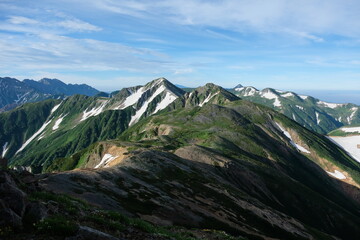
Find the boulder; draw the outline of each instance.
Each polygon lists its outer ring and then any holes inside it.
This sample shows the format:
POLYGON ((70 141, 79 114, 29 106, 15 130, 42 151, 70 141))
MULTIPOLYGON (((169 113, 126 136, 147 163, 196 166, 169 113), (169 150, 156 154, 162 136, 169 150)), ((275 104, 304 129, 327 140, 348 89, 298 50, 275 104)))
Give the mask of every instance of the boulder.
POLYGON ((26 194, 17 187, 17 185, 13 179, 8 173, 4 171, 0 171, 0 198, 3 202, 6 207, 10 209, 15 213, 16 213, 21 219, 24 214, 26 205, 26 194))
POLYGON ((27 205, 26 210, 24 216, 24 223, 29 224, 37 223, 38 222, 44 219, 48 216, 48 212, 47 209, 43 203, 39 202, 32 202, 27 205))
POLYGON ((3 227, 10 227, 16 229, 20 229, 22 226, 22 218, 15 213, 15 212, 10 209, 4 201, 0 199, 0 228, 3 227))

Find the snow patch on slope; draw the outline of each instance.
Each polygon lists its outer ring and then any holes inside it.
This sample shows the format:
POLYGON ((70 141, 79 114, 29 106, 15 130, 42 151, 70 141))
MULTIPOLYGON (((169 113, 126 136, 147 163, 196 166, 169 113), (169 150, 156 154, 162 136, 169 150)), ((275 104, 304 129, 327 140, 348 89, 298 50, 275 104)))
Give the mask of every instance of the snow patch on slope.
POLYGON ((305 148, 302 146, 297 144, 292 141, 291 140, 291 144, 296 147, 296 148, 302 152, 310 154, 310 151, 305 148))
POLYGON ((358 107, 354 107, 351 109, 352 111, 351 115, 347 118, 349 124, 350 124, 354 117, 356 112, 358 111, 358 107))
POLYGON ((280 95, 283 97, 290 97, 295 96, 293 93, 289 92, 284 94, 280 95))
POLYGON ((304 95, 298 95, 301 99, 305 100, 309 97, 308 96, 304 95))
POLYGON ((339 137, 335 137, 329 136, 331 137, 327 137, 339 146, 349 153, 349 155, 355 159, 356 161, 360 162, 360 136, 353 136, 339 137))
POLYGON ((62 103, 61 101, 60 103, 52 108, 51 113, 50 115, 54 113, 60 106, 62 103))
POLYGON ((213 94, 209 94, 205 100, 201 103, 198 105, 201 107, 206 103, 210 101, 213 97, 217 95, 219 92, 217 92, 213 94))
POLYGON ((336 178, 341 179, 341 180, 346 179, 345 175, 339 171, 337 170, 335 170, 334 173, 326 171, 328 174, 336 178))
POLYGON ((165 88, 164 86, 160 86, 155 92, 141 107, 132 117, 130 122, 129 125, 130 126, 137 122, 144 113, 145 113, 148 106, 151 101, 153 101, 154 98, 160 94, 165 90, 165 88))
POLYGON ((59 127, 61 123, 66 115, 62 116, 62 114, 56 121, 53 127, 52 126, 52 130, 57 130, 59 127))
POLYGON ((8 146, 8 142, 7 142, 3 145, 2 154, 3 159, 4 158, 7 151, 8 151, 9 147, 8 146))
POLYGON ((334 109, 335 108, 343 106, 344 104, 329 103, 328 102, 320 101, 316 104, 321 105, 326 106, 326 107, 334 109))
POLYGON ((95 168, 99 168, 100 166, 105 165, 118 157, 119 156, 114 156, 110 154, 106 153, 108 154, 105 154, 99 164, 96 165, 95 168))
POLYGON ((85 120, 89 118, 89 117, 96 116, 103 112, 105 107, 107 103, 107 101, 103 102, 100 106, 92 108, 93 109, 89 110, 89 112, 87 108, 83 113, 83 115, 80 121, 80 122, 85 120))
POLYGON ((246 88, 246 90, 249 89, 251 90, 247 91, 246 92, 244 96, 246 97, 250 96, 254 96, 255 94, 256 92, 257 94, 257 90, 255 88, 251 87, 250 88, 246 88))
POLYGON ((307 149, 302 146, 298 144, 293 141, 291 136, 289 132, 284 129, 279 123, 275 122, 276 124, 283 133, 290 141, 290 143, 300 151, 306 153, 310 154, 309 153, 311 152, 307 150, 307 149))
POLYGON ((319 113, 317 112, 315 112, 317 124, 318 124, 318 126, 321 121, 319 117, 319 113))
POLYGON ((47 125, 49 125, 52 120, 51 118, 50 120, 44 123, 40 129, 36 132, 24 143, 23 144, 20 148, 15 154, 15 155, 20 152, 33 140, 41 133, 42 133, 44 129, 45 129, 47 125))
POLYGON ((133 105, 138 102, 142 95, 145 91, 145 89, 146 88, 142 87, 137 90, 137 91, 126 98, 125 101, 116 109, 124 109, 132 105, 133 105))
POLYGON ((162 100, 157 106, 154 112, 153 112, 154 114, 159 111, 165 108, 175 100, 178 98, 177 96, 167 91, 166 94, 166 95, 162 100))
POLYGON ((304 109, 304 107, 297 105, 296 106, 297 108, 303 111, 304 109))
POLYGON ((279 100, 278 96, 270 91, 266 91, 268 92, 263 92, 262 95, 263 97, 272 100, 270 99, 275 99, 274 103, 273 103, 275 107, 281 107, 281 102, 279 100))
POLYGON ((243 96, 251 96, 255 95, 258 91, 253 87, 244 87, 246 88, 241 88, 239 89, 244 89, 245 93, 243 96))

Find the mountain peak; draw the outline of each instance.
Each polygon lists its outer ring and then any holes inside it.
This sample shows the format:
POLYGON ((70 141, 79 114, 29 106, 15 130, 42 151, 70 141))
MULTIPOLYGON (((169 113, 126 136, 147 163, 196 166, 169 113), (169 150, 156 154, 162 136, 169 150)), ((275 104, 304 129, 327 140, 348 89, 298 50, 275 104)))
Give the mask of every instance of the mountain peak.
POLYGON ((203 107, 206 103, 221 104, 228 102, 239 100, 240 98, 227 91, 221 87, 212 83, 207 83, 206 85, 199 87, 195 89, 191 92, 186 94, 184 101, 184 106, 198 106, 203 107))
POLYGON ((150 82, 149 82, 143 87, 149 88, 153 88, 153 87, 162 85, 167 84, 171 84, 171 85, 173 84, 169 82, 166 78, 162 77, 155 79, 150 82))
POLYGON ((207 90, 212 89, 223 89, 223 88, 213 83, 208 83, 204 84, 206 85, 196 88, 200 90, 201 89, 207 90))
POLYGON ((57 79, 43 78, 42 79, 37 82, 39 82, 43 84, 49 85, 52 84, 61 84, 65 85, 65 83, 60 80, 57 79))
POLYGON ((242 88, 245 87, 241 84, 239 84, 237 85, 232 89, 242 88))
POLYGON ((207 83, 203 86, 197 87, 197 88, 193 90, 193 92, 197 92, 201 94, 206 94, 210 92, 212 92, 227 91, 222 88, 222 87, 212 83, 207 83))

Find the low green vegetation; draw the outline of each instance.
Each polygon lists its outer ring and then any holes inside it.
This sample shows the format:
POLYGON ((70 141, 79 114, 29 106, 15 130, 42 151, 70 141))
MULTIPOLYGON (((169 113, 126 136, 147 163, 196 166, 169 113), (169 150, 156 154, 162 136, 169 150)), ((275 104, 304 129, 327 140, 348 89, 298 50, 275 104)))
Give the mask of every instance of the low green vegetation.
MULTIPOLYGON (((54 194, 47 192, 35 192, 30 195, 29 200, 34 201, 48 202, 51 201, 59 206, 59 214, 51 215, 38 223, 34 224, 33 228, 38 236, 41 238, 48 236, 52 238, 57 237, 66 237, 75 235, 79 228, 79 226, 87 226, 112 235, 115 236, 121 237, 122 233, 126 234, 129 228, 135 229, 135 231, 142 232, 152 235, 154 237, 158 236, 160 237, 179 240, 194 240, 199 239, 191 232, 193 231, 182 227, 172 226, 166 227, 154 225, 141 219, 128 217, 116 211, 104 210, 89 205, 81 200, 61 194, 54 194)), ((218 239, 238 240, 243 239, 233 237, 223 232, 213 230, 209 230, 193 229, 199 232, 203 231, 212 233, 210 235, 222 237, 218 239)), ((7 236, 15 234, 11 229, 0 229, 0 236, 7 236)))

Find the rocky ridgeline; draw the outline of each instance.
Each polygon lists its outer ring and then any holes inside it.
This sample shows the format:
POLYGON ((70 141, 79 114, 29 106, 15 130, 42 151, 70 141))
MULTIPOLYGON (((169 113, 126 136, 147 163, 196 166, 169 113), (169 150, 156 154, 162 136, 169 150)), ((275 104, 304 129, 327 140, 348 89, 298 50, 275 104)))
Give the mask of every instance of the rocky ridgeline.
POLYGON ((47 192, 39 186, 39 182, 48 175, 34 175, 26 171, 12 171, 1 168, 0 173, 0 239, 23 240, 33 239, 54 240, 62 239, 69 240, 92 240, 96 239, 101 240, 141 240, 146 239, 151 240, 160 239, 158 240, 172 239, 176 240, 189 239, 242 239, 229 236, 222 232, 205 230, 190 230, 178 227, 165 228, 153 225, 140 219, 127 217, 117 212, 100 209, 90 205, 80 200, 63 195, 47 192))

